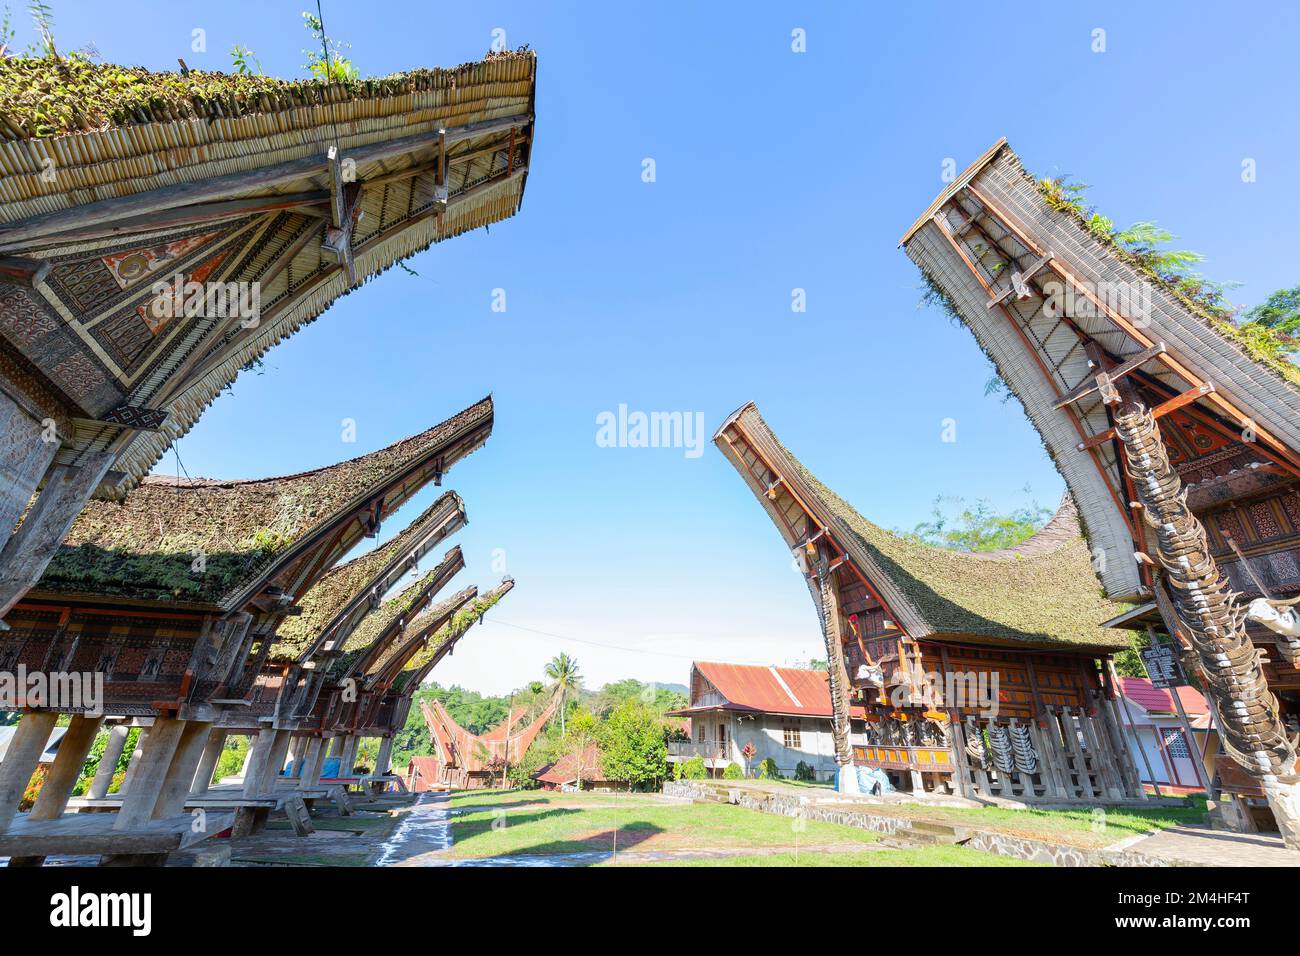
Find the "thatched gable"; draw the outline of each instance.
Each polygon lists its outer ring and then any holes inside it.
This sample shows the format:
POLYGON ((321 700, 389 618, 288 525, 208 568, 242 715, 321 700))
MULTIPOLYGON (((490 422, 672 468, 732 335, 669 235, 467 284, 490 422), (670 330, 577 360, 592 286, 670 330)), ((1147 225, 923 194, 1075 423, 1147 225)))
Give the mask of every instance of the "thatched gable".
MULTIPOLYGON (((751 402, 728 418, 715 439, 766 505, 765 489, 778 479, 832 534, 859 572, 872 583, 904 630, 913 638, 973 639, 1000 643, 1111 649, 1128 646, 1124 633, 1098 626, 1124 609, 1103 597, 1092 568, 1090 551, 1080 532, 1072 503, 1067 498, 1054 518, 1031 539, 1015 547, 987 553, 969 553, 935 547, 894 534, 870 522, 813 476, 778 440, 751 402), (743 449, 722 437, 733 425, 739 428, 743 449), (766 479, 760 489, 751 467, 766 479), (741 466, 736 455, 749 459, 741 466)), ((791 549, 801 545, 803 536, 778 521, 791 549)))
POLYGON ((395 582, 397 577, 440 542, 466 524, 464 503, 455 492, 447 492, 430 505, 425 512, 388 542, 331 569, 300 599, 301 614, 286 618, 277 630, 277 639, 271 655, 277 659, 297 658, 310 647, 325 639, 336 640, 343 635, 349 621, 355 625, 366 611, 395 582))
POLYGON ((283 477, 237 481, 151 476, 123 502, 92 501, 76 520, 66 540, 34 590, 114 595, 147 600, 177 600, 229 609, 274 575, 292 576, 321 554, 320 548, 346 549, 375 527, 376 522, 485 441, 492 427, 492 400, 488 398, 424 432, 358 458, 316 470, 283 477), (202 570, 193 562, 202 554, 202 570))

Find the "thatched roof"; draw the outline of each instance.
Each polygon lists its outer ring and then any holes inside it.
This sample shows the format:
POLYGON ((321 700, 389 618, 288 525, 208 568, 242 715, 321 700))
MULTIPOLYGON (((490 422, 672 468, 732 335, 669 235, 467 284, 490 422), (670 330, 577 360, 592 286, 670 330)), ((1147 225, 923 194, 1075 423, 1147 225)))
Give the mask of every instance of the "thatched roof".
POLYGON ((0 219, 0 253, 51 267, 36 287, 0 286, 0 348, 35 370, 28 397, 56 420, 62 438, 59 463, 79 466, 109 448, 117 460, 97 494, 120 498, 140 480, 237 375, 343 295, 429 245, 508 218, 520 207, 531 153, 536 58, 522 51, 456 67, 337 84, 191 72, 184 75, 78 62, 0 60, 0 141, 0 219), (177 273, 192 281, 260 288, 260 320, 251 325, 229 316, 158 322, 150 319, 153 280, 177 273), (325 243, 340 204, 354 203, 350 228, 351 272, 325 243), (338 180, 326 156, 332 148, 346 168, 338 180))
POLYGON ((331 569, 300 599, 301 614, 286 618, 277 630, 272 656, 277 659, 296 658, 323 639, 337 640, 350 625, 355 626, 405 570, 435 546, 466 523, 464 503, 456 493, 449 491, 437 499, 414 521, 388 542, 331 569))
MULTIPOLYGON (((827 527, 860 573, 876 588, 903 629, 914 638, 972 639, 1003 643, 1112 649, 1128 646, 1123 632, 1097 626, 1123 609, 1103 597, 1092 568, 1090 551, 1080 532, 1072 503, 1066 498, 1056 516, 1031 539, 1015 547, 988 553, 970 553, 935 547, 894 534, 870 522, 812 475, 779 441, 751 402, 726 419, 715 440, 766 505, 765 488, 779 477, 797 501, 808 508, 821 526, 827 527), (764 477, 761 488, 743 459, 754 454, 764 477), (734 446, 722 436, 731 431, 734 446)), ((786 541, 793 548, 800 540, 786 541)))
MULTIPOLYGON (((476 596, 431 634, 425 646, 408 660, 403 669, 403 673, 426 672, 436 661, 449 652, 456 642, 475 624, 481 621, 488 611, 497 605, 514 587, 514 578, 506 577, 499 585, 487 593, 476 596)), ((436 618, 435 608, 420 615, 412 624, 412 629, 419 629, 436 618)))
MULTIPOLYGON (((329 668, 332 674, 343 675, 379 656, 408 628, 414 619, 448 580, 465 567, 461 549, 457 546, 448 551, 443 560, 366 616, 341 644, 330 649, 335 656, 329 668)), ((470 589, 463 599, 471 598, 476 592, 470 589)))
POLYGON ((92 501, 82 512, 34 591, 71 592, 212 605, 230 609, 250 594, 255 585, 294 568, 319 547, 349 545, 365 533, 378 505, 382 516, 486 441, 494 413, 490 397, 424 432, 358 458, 316 470, 275 478, 229 481, 151 476, 123 502, 92 501), (352 534, 337 540, 327 536, 341 527, 352 534), (195 553, 203 553, 203 569, 194 567, 195 553))

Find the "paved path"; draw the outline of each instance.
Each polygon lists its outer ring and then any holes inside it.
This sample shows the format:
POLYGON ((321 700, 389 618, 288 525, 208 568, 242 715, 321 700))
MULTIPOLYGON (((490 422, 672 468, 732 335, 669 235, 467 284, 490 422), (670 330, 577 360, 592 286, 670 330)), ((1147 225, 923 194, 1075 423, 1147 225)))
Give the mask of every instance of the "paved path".
POLYGON ((1282 866, 1293 867, 1300 866, 1300 852, 1287 850, 1278 835, 1237 833, 1190 826, 1172 827, 1128 845, 1128 851, 1201 866, 1234 866, 1245 867, 1282 866))

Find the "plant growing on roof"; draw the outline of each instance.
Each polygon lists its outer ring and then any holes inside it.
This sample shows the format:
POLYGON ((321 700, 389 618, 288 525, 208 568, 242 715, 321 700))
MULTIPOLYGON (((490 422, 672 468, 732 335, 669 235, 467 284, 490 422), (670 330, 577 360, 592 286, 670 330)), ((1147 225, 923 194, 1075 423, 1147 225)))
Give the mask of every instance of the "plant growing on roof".
POLYGON ((230 51, 230 55, 235 74, 251 74, 262 75, 263 71, 261 67, 260 61, 252 50, 241 44, 235 44, 230 51))
POLYGON ((302 15, 305 27, 320 47, 320 52, 310 48, 303 50, 309 61, 304 65, 315 78, 330 82, 349 82, 359 78, 359 71, 349 59, 340 56, 337 51, 341 48, 349 48, 350 44, 330 39, 325 33, 322 21, 318 15, 303 10, 302 15))
POLYGON ((40 55, 57 59, 58 55, 53 35, 53 13, 49 5, 37 0, 31 0, 28 7, 34 27, 37 33, 38 41, 35 52, 40 55))

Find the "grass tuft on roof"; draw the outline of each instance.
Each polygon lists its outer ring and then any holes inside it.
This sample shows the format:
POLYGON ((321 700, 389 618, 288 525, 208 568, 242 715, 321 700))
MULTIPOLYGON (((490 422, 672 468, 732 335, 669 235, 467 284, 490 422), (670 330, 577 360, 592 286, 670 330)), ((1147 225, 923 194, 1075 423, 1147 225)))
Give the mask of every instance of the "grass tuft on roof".
MULTIPOLYGON (((401 95, 428 89, 456 89, 480 63, 471 62, 452 68, 419 69, 387 76, 326 83, 315 78, 286 80, 246 73, 232 74, 191 70, 187 73, 150 71, 144 68, 96 62, 74 53, 65 57, 12 57, 0 60, 0 133, 7 139, 32 139, 157 122, 221 119, 336 103, 342 101, 401 95)), ((488 60, 534 57, 532 51, 522 50, 488 54, 488 60)))

